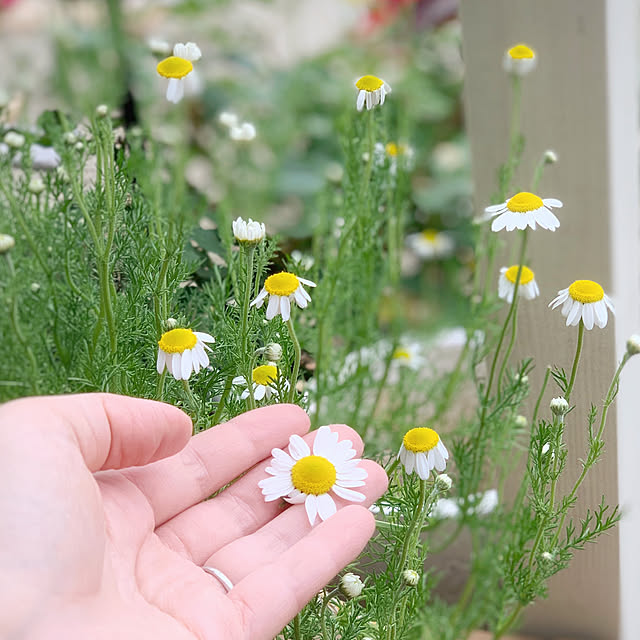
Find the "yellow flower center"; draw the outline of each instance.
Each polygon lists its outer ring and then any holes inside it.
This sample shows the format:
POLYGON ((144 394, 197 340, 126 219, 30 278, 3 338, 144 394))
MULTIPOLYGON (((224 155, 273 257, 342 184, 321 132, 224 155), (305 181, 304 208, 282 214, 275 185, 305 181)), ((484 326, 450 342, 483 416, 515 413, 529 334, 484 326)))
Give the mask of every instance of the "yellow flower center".
POLYGON ((436 240, 439 232, 435 230, 425 230, 421 232, 421 236, 424 240, 430 244, 434 244, 436 240))
POLYGON ((184 351, 192 349, 197 344, 197 338, 192 330, 183 328, 176 328, 164 333, 158 343, 161 350, 167 353, 183 353, 184 351))
POLYGON ((272 365, 262 365, 253 369, 252 374, 252 378, 255 383, 266 386, 270 385, 277 380, 278 376, 277 367, 272 365))
POLYGON ((383 84, 383 80, 375 76, 371 75, 365 75, 356 82, 356 86, 359 90, 363 90, 371 92, 378 90, 383 84))
POLYGON ((604 291, 601 285, 591 280, 577 280, 572 283, 569 288, 569 293, 570 297, 579 302, 584 303, 593 303, 602 300, 604 296, 604 291))
POLYGON ((508 55, 513 59, 530 59, 535 58, 535 52, 531 48, 523 44, 519 44, 508 50, 508 55))
POLYGON ((162 76, 166 78, 182 78, 189 74, 193 70, 193 66, 191 62, 183 58, 175 56, 171 56, 159 62, 157 66, 157 72, 162 76))
POLYGON ((397 144, 393 142, 388 142, 385 146, 386 153, 391 157, 396 157, 400 155, 405 155, 407 147, 403 144, 397 144))
POLYGON ((409 360, 410 358, 410 354, 407 349, 400 347, 399 347, 394 350, 394 352, 392 356, 393 359, 404 359, 409 360))
POLYGON ((403 440, 404 447, 408 450, 417 453, 422 452, 426 452, 436 447, 439 441, 439 436, 433 429, 427 428, 414 428, 407 432, 404 437, 403 440))
MULTIPOLYGON (((534 272, 523 264, 520 277, 520 285, 526 285, 534 279, 534 272)), ((504 275, 512 284, 515 284, 518 272, 519 265, 513 265, 507 269, 504 275)))
POLYGON ((281 272, 267 277, 264 286, 267 292, 272 295, 283 296, 289 296, 295 292, 299 285, 299 280, 294 274, 286 272, 281 272))
POLYGON ((336 480, 336 470, 333 464, 325 458, 320 456, 311 455, 303 458, 294 464, 291 473, 291 478, 293 486, 304 494, 319 495, 327 493, 332 487, 336 480))
POLYGON ((507 201, 506 206, 510 211, 515 212, 523 213, 536 210, 543 207, 543 200, 534 194, 527 192, 520 192, 507 201))

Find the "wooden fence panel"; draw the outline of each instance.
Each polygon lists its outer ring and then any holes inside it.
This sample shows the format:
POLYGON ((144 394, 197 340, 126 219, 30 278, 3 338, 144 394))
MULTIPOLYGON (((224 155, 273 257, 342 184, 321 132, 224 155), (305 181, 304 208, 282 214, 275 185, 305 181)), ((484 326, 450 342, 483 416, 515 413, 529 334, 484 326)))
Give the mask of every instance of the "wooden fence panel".
MULTIPOLYGON (((546 149, 556 150, 560 161, 546 170, 538 190, 541 197, 558 197, 566 205, 557 212, 562 226, 554 233, 538 229, 530 236, 530 260, 542 293, 537 300, 520 305, 519 338, 521 356, 534 352, 537 367, 530 379, 534 390, 538 390, 546 364, 553 363, 570 369, 577 331, 565 327, 561 314, 546 307, 558 290, 581 278, 595 279, 612 295, 617 307, 616 323, 586 333, 582 364, 573 399, 583 401, 572 417, 567 439, 570 449, 567 475, 571 484, 580 472, 579 459, 586 450, 585 421, 589 401, 599 402, 603 398, 628 334, 640 332, 640 221, 638 214, 638 118, 636 44, 637 18, 635 0, 462 0, 463 50, 467 71, 465 93, 466 120, 471 143, 476 208, 481 211, 496 188, 496 167, 507 158, 510 105, 509 80, 500 67, 505 49, 522 41, 538 51, 538 69, 523 79, 523 128, 526 139, 525 159, 515 182, 527 191, 535 164, 546 149)), ((571 568, 551 580, 550 597, 527 612, 525 629, 530 633, 580 638, 637 640, 640 636, 640 618, 635 610, 640 604, 640 498, 640 466, 636 459, 640 451, 640 363, 632 361, 625 371, 618 408, 610 414, 605 457, 583 485, 576 513, 581 514, 598 503, 603 492, 613 504, 620 498, 626 515, 620 530, 600 539, 598 544, 578 553, 571 568)))

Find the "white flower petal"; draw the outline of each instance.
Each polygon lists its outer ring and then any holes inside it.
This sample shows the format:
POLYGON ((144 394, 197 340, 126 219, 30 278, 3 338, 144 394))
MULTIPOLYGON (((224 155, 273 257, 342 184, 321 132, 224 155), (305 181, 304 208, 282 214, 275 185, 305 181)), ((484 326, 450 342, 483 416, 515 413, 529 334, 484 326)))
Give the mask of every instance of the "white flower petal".
POLYGON ((290 302, 289 297, 285 296, 280 297, 280 306, 282 318, 286 323, 290 318, 290 302))
POLYGON ((191 349, 188 349, 183 352, 182 356, 181 367, 181 375, 183 380, 188 380, 191 374, 192 370, 193 357, 191 349))
POLYGON ((317 431, 313 445, 313 454, 319 456, 329 459, 335 448, 338 437, 337 433, 334 434, 328 426, 322 426, 317 431))
POLYGON ((350 489, 344 488, 336 484, 332 487, 332 491, 338 496, 346 500, 354 502, 363 502, 366 498, 364 494, 354 491, 350 489))
POLYGON ((307 495, 305 502, 305 509, 311 526, 313 526, 316 519, 317 511, 317 499, 315 495, 307 495))
POLYGON ((426 454, 422 452, 418 452, 416 455, 416 470, 419 477, 423 480, 428 480, 431 468, 426 454))
POLYGON ((267 308, 266 315, 266 319, 269 320, 273 319, 275 316, 279 314, 280 310, 280 300, 281 300, 280 296, 274 295, 270 295, 269 302, 267 308))
POLYGON ((177 380, 182 380, 181 373, 181 365, 182 359, 180 353, 174 353, 171 358, 171 365, 172 373, 173 377, 177 380))
POLYGON ((267 387, 263 385, 257 384, 255 384, 254 389, 253 396, 255 400, 259 401, 263 399, 266 393, 267 389, 267 387))
POLYGON ((594 325, 595 317, 594 308, 594 304, 592 303, 590 304, 584 304, 582 312, 582 318, 584 325, 587 330, 592 330, 594 325))
POLYGON ((311 455, 310 447, 306 443, 299 435, 295 434, 290 436, 289 447, 290 453, 294 460, 299 460, 304 457, 311 455))
POLYGON ((601 300, 594 303, 593 308, 595 317, 595 321, 598 327, 603 328, 607 325, 607 311, 605 303, 601 300))
POLYGON ((166 356, 165 352, 161 349, 158 349, 157 364, 157 370, 158 374, 162 374, 165 368, 166 364, 166 356))
POLYGON ((323 521, 335 514, 337 510, 335 502, 329 494, 325 493, 318 496, 316 501, 317 505, 318 514, 323 521))
POLYGON ((356 103, 357 111, 362 111, 364 105, 366 94, 365 90, 360 90, 358 94, 356 103))

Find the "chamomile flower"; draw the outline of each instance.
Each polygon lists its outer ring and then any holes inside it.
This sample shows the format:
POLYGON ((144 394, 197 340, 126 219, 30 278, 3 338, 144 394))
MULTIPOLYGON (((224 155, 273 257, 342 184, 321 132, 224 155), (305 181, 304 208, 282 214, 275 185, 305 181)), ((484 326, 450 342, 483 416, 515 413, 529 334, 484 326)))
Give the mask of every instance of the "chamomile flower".
POLYGON ((561 225, 551 208, 559 208, 563 206, 561 201, 553 198, 542 199, 533 193, 525 192, 520 192, 502 204, 489 206, 484 210, 488 218, 496 217, 492 223, 491 230, 496 232, 506 228, 507 231, 529 227, 535 231, 536 224, 545 229, 553 231, 561 225))
MULTIPOLYGON (((518 273, 519 265, 513 265, 509 267, 501 267, 498 286, 498 297, 510 303, 513 301, 514 292, 518 273)), ((535 280, 535 274, 531 269, 523 265, 522 267, 518 289, 518 295, 524 297, 529 300, 536 298, 540 293, 539 288, 535 280)))
POLYGON ((412 370, 415 371, 419 370, 425 363, 425 359, 420 351, 422 351, 421 346, 418 342, 409 342, 407 343, 401 343, 395 348, 391 357, 391 366, 395 368, 402 367, 407 367, 412 370))
MULTIPOLYGON (((272 396, 278 393, 277 383, 279 374, 276 366, 270 363, 253 368, 252 373, 251 394, 256 401, 264 399, 270 400, 272 396)), ((231 381, 235 385, 239 385, 247 387, 247 382, 244 376, 237 376, 231 381)), ((241 395, 241 399, 246 399, 250 394, 249 388, 246 388, 241 395)), ((285 389, 289 389, 289 383, 285 380, 283 384, 285 389)))
POLYGON ((426 229, 420 232, 409 234, 406 239, 407 246, 420 258, 424 260, 434 260, 447 257, 451 255, 455 247, 455 243, 449 234, 432 229, 426 229))
POLYGON ((606 326, 608 318, 607 308, 615 315, 612 301, 605 293, 601 285, 591 280, 576 280, 567 288, 559 291, 557 296, 548 306, 554 309, 562 304, 561 313, 566 319, 566 326, 575 326, 582 320, 586 329, 590 330, 596 325, 602 329, 606 326))
POLYGON ((173 103, 177 103, 183 98, 185 91, 185 85, 188 77, 190 84, 198 84, 194 77, 194 71, 193 62, 198 61, 201 57, 201 52, 198 46, 192 42, 185 43, 178 43, 174 46, 173 55, 159 62, 157 66, 157 71, 161 76, 169 79, 166 96, 169 101, 173 103))
POLYGON ((291 504, 304 504, 310 524, 314 524, 318 515, 324 521, 336 513, 337 508, 332 493, 345 500, 353 502, 362 502, 366 499, 362 493, 356 492, 353 488, 364 486, 368 474, 364 468, 358 467, 360 460, 355 458, 356 453, 350 440, 339 441, 339 434, 333 431, 327 426, 322 426, 317 430, 313 446, 313 453, 303 438, 295 434, 289 438, 289 453, 276 448, 271 451, 273 457, 266 471, 273 477, 262 480, 258 483, 267 502, 283 498, 291 504))
POLYGON ((374 145, 374 159, 377 166, 384 166, 388 161, 389 172, 391 176, 396 176, 399 162, 401 167, 406 170, 412 170, 415 152, 409 145, 401 143, 389 142, 386 145, 379 142, 374 145))
POLYGON ((209 365, 209 358, 205 350, 212 350, 205 344, 215 342, 214 338, 207 333, 195 332, 186 328, 174 328, 164 333, 158 343, 159 347, 157 359, 157 370, 160 375, 166 368, 176 380, 188 380, 192 373, 198 373, 200 369, 209 365))
POLYGON ((403 440, 398 456, 408 474, 416 472, 422 480, 428 479, 431 472, 434 468, 438 471, 444 471, 449 454, 436 431, 429 428, 418 427, 410 430, 404 435, 403 440))
POLYGON ((270 320, 281 314, 283 321, 288 321, 290 317, 291 302, 295 302, 303 310, 312 299, 302 285, 316 287, 315 283, 309 280, 301 278, 291 273, 283 272, 271 275, 267 278, 259 295, 251 302, 251 306, 261 307, 268 296, 269 298, 265 319, 270 320))
POLYGON ((526 75, 534 69, 537 63, 536 54, 530 47, 524 44, 519 44, 512 47, 506 51, 503 60, 503 67, 506 72, 521 76, 526 75))
POLYGON ((250 217, 247 222, 243 218, 239 217, 232 222, 232 227, 235 238, 239 242, 254 245, 260 243, 264 238, 266 234, 265 224, 257 221, 253 221, 250 217))
POLYGON ((358 94, 356 102, 357 111, 361 111, 366 104, 367 110, 371 110, 375 106, 384 104, 386 95, 392 92, 391 88, 384 80, 372 75, 364 75, 356 81, 355 85, 358 90, 358 94))

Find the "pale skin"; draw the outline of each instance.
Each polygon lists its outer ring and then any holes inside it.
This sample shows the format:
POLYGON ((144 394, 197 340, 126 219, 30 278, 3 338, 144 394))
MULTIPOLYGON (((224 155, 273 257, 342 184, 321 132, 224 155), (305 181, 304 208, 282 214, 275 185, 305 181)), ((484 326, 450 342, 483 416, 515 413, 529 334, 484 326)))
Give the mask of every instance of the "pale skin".
MULTIPOLYGON (((310 527, 303 505, 284 506, 282 502, 265 503, 256 482, 265 477, 272 447, 285 448, 294 432, 313 443, 307 415, 292 404, 261 408, 192 437, 190 419, 174 406, 104 393, 23 399, 0 406, 0 636, 4 639, 75 639, 267 640, 273 638, 316 593, 362 550, 375 529, 373 517, 366 507, 386 490, 385 471, 371 460, 360 463, 368 470, 365 505, 355 505, 336 499, 340 511, 326 522, 310 527), (228 594, 219 581, 201 569, 205 564, 222 570, 235 585, 228 594), (211 500, 205 499, 244 473, 242 477, 211 500)), ((358 435, 346 425, 333 425, 343 439, 351 439, 359 455, 364 447, 358 435)))

